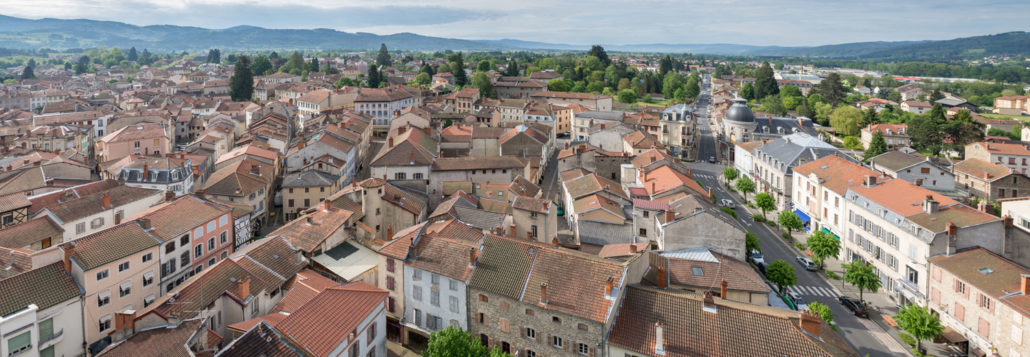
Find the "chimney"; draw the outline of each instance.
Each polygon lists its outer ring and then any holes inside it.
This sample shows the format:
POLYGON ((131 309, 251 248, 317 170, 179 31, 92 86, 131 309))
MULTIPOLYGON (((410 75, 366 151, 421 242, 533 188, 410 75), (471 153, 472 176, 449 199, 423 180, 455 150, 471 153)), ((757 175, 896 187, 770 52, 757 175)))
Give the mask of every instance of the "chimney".
POLYGON ((667 286, 667 274, 664 265, 657 267, 656 277, 657 285, 657 287, 662 288, 668 287, 667 286))
POLYGON ((665 222, 667 223, 672 221, 675 220, 675 212, 671 211, 666 211, 666 215, 665 213, 666 218, 665 222))
POLYGON ((392 225, 389 225, 387 228, 387 233, 388 239, 392 239, 393 235, 393 230, 392 225))
POLYGON ((205 191, 204 189, 198 189, 200 190, 196 190, 194 194, 197 198, 201 199, 206 200, 205 191))
POLYGON ((802 310, 800 318, 800 326, 802 330, 808 333, 813 336, 818 337, 820 336, 820 332, 822 321, 822 319, 817 315, 815 313, 808 310, 802 310))
POLYGON ((309 226, 313 225, 313 221, 310 215, 309 215, 305 217, 305 223, 309 226))
POLYGON ((631 243, 629 249, 630 249, 630 253, 636 254, 638 251, 638 249, 636 243, 631 243))
POLYGON ((35 161, 37 162, 33 162, 33 166, 41 166, 41 161, 35 161))
POLYGON ((391 137, 389 138, 388 139, 388 148, 392 148, 394 145, 394 139, 395 138, 391 137))
POLYGON ((148 163, 145 162, 143 168, 142 177, 143 181, 147 181, 149 176, 149 167, 148 163))
POLYGON ((170 190, 166 190, 165 195, 165 201, 173 201, 176 196, 175 192, 170 190))
POLYGON ((152 227, 150 219, 146 217, 142 217, 138 219, 137 220, 138 224, 145 230, 150 230, 152 227))
POLYGON ((134 328, 135 312, 132 310, 128 310, 124 311, 115 313, 115 329, 119 331, 128 330, 128 335, 132 335, 134 328))
POLYGON ((560 245, 558 240, 557 237, 553 237, 551 242, 553 247, 559 247, 559 245, 560 245))
POLYGON ((261 176, 260 169, 260 165, 252 165, 251 168, 251 174, 255 175, 256 176, 261 176))
POLYGON ((106 192, 102 195, 102 199, 101 206, 102 204, 102 209, 108 209, 112 206, 110 194, 106 192))
POLYGON ((423 132, 427 135, 431 135, 432 134, 431 127, 427 126, 428 127, 423 128, 423 132))
POLYGON ((470 248, 469 253, 469 267, 473 267, 475 266, 476 258, 476 252, 475 248, 470 248))
POLYGON ((923 202, 923 206, 924 212, 930 214, 938 212, 939 208, 939 202, 933 199, 933 195, 927 195, 923 202))
POLYGON ((331 208, 331 201, 327 199, 321 202, 323 202, 323 208, 321 208, 325 211, 329 211, 331 208))
POLYGON ((114 216, 114 224, 117 225, 121 223, 123 217, 121 212, 116 212, 114 216))
MULTIPOLYGON (((398 129, 398 135, 403 134, 408 128, 408 126, 400 126, 398 129)), ((410 124, 409 125, 410 127, 410 124)))
POLYGON ((727 294, 728 282, 724 279, 721 283, 720 292, 720 296, 723 300, 727 299, 727 294))
POLYGON ((876 177, 872 175, 866 175, 865 178, 865 186, 867 187, 871 187, 875 185, 876 185, 876 177))
POLYGON ((68 274, 72 274, 71 258, 74 254, 74 249, 77 244, 73 241, 68 243, 61 246, 64 253, 63 264, 64 262, 64 268, 68 274))
POLYGON ((655 322, 655 354, 660 356, 664 356, 665 354, 663 330, 661 322, 655 322))
POLYGON ((543 281, 540 285, 540 298, 539 305, 544 306, 548 305, 547 288, 547 283, 543 281))
POLYGON ((578 147, 579 152, 581 152, 585 151, 586 147, 584 144, 580 144, 578 147))
POLYGON ((606 125, 602 123, 601 125, 600 123, 600 129, 603 130, 606 128, 606 125))
POLYGON ((612 277, 608 277, 605 283, 605 296, 608 297, 612 296, 612 294, 614 287, 614 278, 612 277))
POLYGON ((238 293, 238 298, 245 299, 250 296, 250 280, 247 276, 237 281, 238 287, 237 291, 238 293))
POLYGON ((713 314, 717 313, 716 306, 714 302, 713 294, 709 290, 704 293, 703 305, 702 310, 706 312, 713 313, 713 314))
POLYGON ((1009 215, 1005 215, 1003 218, 1003 226, 1007 228, 1012 227, 1014 222, 1013 221, 1013 217, 1012 217, 1009 215))
POLYGON ((1020 292, 1025 295, 1030 295, 1030 274, 1021 274, 1020 277, 1020 292))

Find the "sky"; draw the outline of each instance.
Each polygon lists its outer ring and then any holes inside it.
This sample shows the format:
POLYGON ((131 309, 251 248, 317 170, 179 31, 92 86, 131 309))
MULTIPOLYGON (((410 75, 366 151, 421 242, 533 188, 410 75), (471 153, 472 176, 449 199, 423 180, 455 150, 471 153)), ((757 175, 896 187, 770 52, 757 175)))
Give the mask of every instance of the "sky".
POLYGON ((221 28, 245 25, 273 28, 329 28, 342 31, 384 34, 410 32, 424 35, 468 39, 511 39, 580 45, 599 44, 693 44, 726 43, 757 45, 803 46, 868 41, 938 40, 1030 29, 1027 16, 1030 11, 1030 0, 602 0, 592 1, 538 0, 459 0, 437 1, 407 0, 330 0, 308 1, 284 0, 3 0, 0 14, 34 19, 47 17, 69 19, 81 18, 116 21, 139 25, 173 25, 221 28))

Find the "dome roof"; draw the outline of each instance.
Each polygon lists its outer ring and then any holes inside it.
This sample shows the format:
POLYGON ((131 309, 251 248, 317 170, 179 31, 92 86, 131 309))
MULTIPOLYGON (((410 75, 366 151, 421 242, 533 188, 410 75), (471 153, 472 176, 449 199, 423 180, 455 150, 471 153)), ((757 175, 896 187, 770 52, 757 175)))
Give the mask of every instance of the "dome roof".
POLYGON ((754 115, 750 108, 746 105, 746 100, 739 98, 737 98, 728 110, 727 117, 726 115, 727 120, 738 122, 748 122, 746 123, 754 122, 754 115))

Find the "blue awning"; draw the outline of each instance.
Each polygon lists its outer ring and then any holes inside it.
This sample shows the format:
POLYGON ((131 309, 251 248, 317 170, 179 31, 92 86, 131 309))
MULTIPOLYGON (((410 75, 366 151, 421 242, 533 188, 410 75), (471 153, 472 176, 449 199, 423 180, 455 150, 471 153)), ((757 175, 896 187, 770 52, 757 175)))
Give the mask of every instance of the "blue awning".
POLYGON ((795 209, 793 212, 800 218, 803 223, 807 225, 811 220, 811 218, 806 214, 799 209, 795 209))

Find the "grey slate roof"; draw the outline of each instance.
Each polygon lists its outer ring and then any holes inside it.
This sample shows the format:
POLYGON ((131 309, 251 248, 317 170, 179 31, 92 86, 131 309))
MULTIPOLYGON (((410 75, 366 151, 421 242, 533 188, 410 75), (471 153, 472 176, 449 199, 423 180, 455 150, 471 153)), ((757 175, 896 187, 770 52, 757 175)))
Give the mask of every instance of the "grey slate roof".
MULTIPOLYGON (((763 153, 777 161, 784 164, 784 171, 789 173, 793 167, 827 156, 840 153, 842 156, 856 162, 858 161, 847 155, 842 154, 838 149, 827 143, 806 134, 792 134, 780 139, 775 140, 755 149, 756 155, 756 160, 760 160, 761 155, 757 155, 757 153, 763 153)), ((777 165, 769 165, 775 168, 777 165)))
POLYGON ((578 119, 582 118, 585 119, 603 120, 610 121, 623 121, 623 112, 619 111, 585 111, 574 115, 578 119))
POLYGON ((458 220, 471 226, 480 229, 491 229, 503 225, 504 215, 475 208, 471 208, 463 206, 455 205, 454 209, 458 220))
POLYGON ((305 170, 307 171, 295 172, 287 174, 283 180, 282 187, 308 187, 331 186, 338 180, 339 176, 315 170, 305 170))
POLYGON ((870 159, 871 163, 896 171, 900 170, 919 163, 926 159, 921 155, 908 153, 896 150, 884 153, 870 159))

